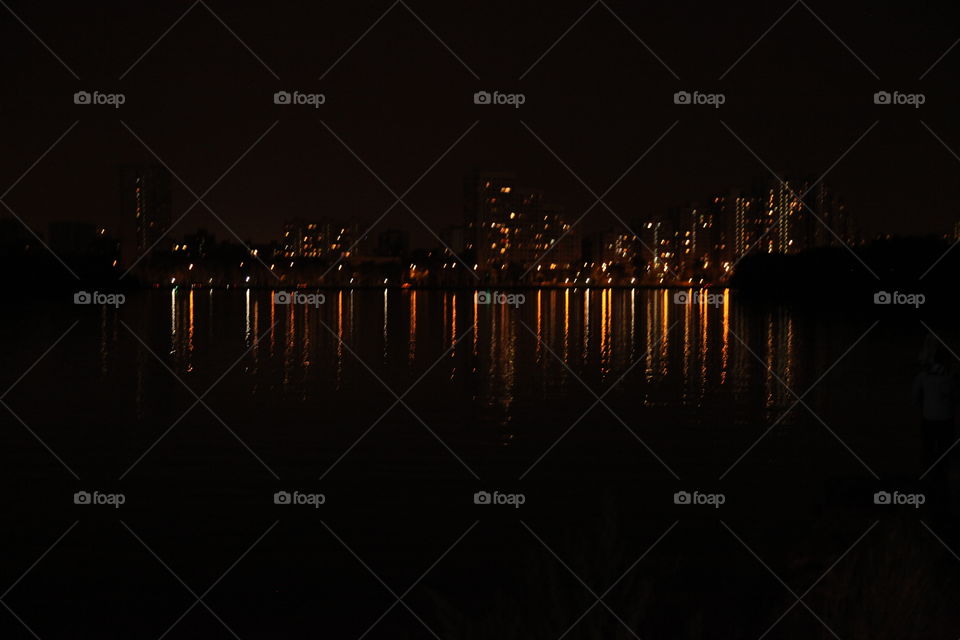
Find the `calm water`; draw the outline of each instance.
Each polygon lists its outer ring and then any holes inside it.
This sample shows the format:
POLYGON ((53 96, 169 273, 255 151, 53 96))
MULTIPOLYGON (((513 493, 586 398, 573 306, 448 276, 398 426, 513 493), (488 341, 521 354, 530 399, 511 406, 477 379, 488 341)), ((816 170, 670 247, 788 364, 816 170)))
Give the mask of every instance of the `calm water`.
MULTIPOLYGON (((392 408, 364 440, 360 456, 417 472, 427 463, 446 473, 450 461, 469 476, 487 467, 518 478, 602 393, 612 412, 598 405, 571 431, 571 443, 626 435, 632 442, 629 464, 672 476, 621 425, 664 447, 663 459, 677 476, 722 474, 765 429, 777 421, 759 455, 745 458, 745 469, 773 461, 779 441, 790 439, 789 447, 824 445, 823 456, 845 450, 802 405, 783 415, 805 391, 852 346, 852 350, 803 400, 856 451, 874 449, 884 426, 913 415, 906 401, 875 409, 888 390, 906 399, 921 332, 881 327, 869 331, 873 319, 824 314, 804 317, 780 308, 746 308, 728 295, 722 304, 679 305, 668 290, 577 290, 528 292, 522 306, 477 305, 472 292, 414 291, 327 291, 322 306, 276 305, 268 291, 176 290, 134 294, 120 310, 65 306, 22 309, 7 318, 6 358, 8 385, 76 321, 76 325, 7 398, 24 420, 71 447, 117 429, 103 444, 106 461, 81 449, 78 467, 94 462, 104 474, 121 476, 148 446, 196 400, 184 385, 205 396, 205 402, 233 431, 245 433, 277 455, 261 464, 245 453, 237 457, 264 472, 289 464, 295 473, 324 473, 342 452, 335 443, 354 441, 402 395, 405 405, 392 408), (442 447, 421 421, 464 459, 462 465, 442 447), (808 429, 815 438, 792 438, 808 429), (413 434, 399 425, 418 424, 413 434), (121 434, 127 450, 112 440, 121 434), (688 461, 693 452, 710 456, 688 461), (857 430, 870 423, 870 434, 857 430)), ((220 422, 199 406, 143 462, 140 472, 176 463, 194 422, 220 422)), ((578 451, 562 445, 542 461, 546 471, 578 451)), ((851 456, 850 473, 867 470, 851 456)))
MULTIPOLYGON (((531 291, 518 307, 477 304, 472 291, 327 291, 320 306, 276 305, 270 291, 173 290, 133 293, 119 310, 34 301, 11 307, 2 319, 5 404, 2 459, 8 491, 3 504, 15 525, 4 532, 3 570, 13 580, 75 520, 81 523, 8 598, 16 610, 55 637, 69 637, 69 628, 112 637, 157 637, 195 600, 119 522, 127 523, 199 595, 272 525, 279 523, 209 598, 241 637, 276 637, 324 629, 357 637, 395 600, 341 541, 400 595, 475 521, 479 523, 409 597, 418 612, 446 637, 470 637, 440 613, 449 608, 470 619, 502 609, 519 620, 525 615, 500 601, 501 593, 537 591, 525 581, 544 570, 542 584, 571 584, 570 603, 530 600, 529 611, 558 607, 573 618, 593 601, 539 543, 545 541, 601 592, 676 520, 681 522, 650 560, 644 579, 683 594, 703 617, 729 622, 689 637, 757 636, 793 601, 719 522, 729 523, 798 590, 806 589, 876 518, 868 502, 877 482, 919 474, 919 439, 909 389, 924 328, 920 324, 818 310, 808 313, 742 303, 729 293, 721 304, 678 305, 669 290, 603 290, 531 291), (119 510, 75 507, 69 497, 79 489, 123 492, 128 502, 119 510), (328 501, 321 509, 274 506, 271 496, 279 490, 322 492, 328 501), (725 507, 682 510, 671 498, 679 490, 725 493, 725 507), (524 493, 523 508, 473 505, 478 490, 524 493), (48 600, 64 601, 72 617, 40 623, 48 600), (98 606, 125 611, 108 633, 98 606), (732 591, 709 575, 740 585, 732 591), (610 538, 620 552, 605 553, 610 538)), ((369 637, 433 637, 400 606, 369 637)), ((688 616, 674 595, 667 601, 648 600, 659 613, 643 624, 661 638, 688 616)), ((170 637, 217 637, 227 631, 198 607, 170 637)), ((809 618, 782 637, 815 637, 825 630, 809 618)), ((478 637, 540 637, 517 621, 525 632, 478 637)), ((612 631, 585 631, 580 637, 619 637, 612 631)))
MULTIPOLYGON (((921 332, 871 327, 873 319, 827 314, 802 317, 781 308, 744 308, 728 295, 722 304, 678 305, 669 290, 579 290, 528 292, 520 306, 477 305, 472 292, 412 291, 328 291, 321 306, 275 305, 268 291, 228 292, 178 289, 133 295, 120 310, 30 305, 7 316, 6 371, 10 384, 76 320, 77 324, 8 397, 12 405, 53 394, 61 397, 55 402, 24 405, 24 421, 57 424, 68 418, 121 424, 130 439, 185 411, 194 399, 178 378, 200 395, 213 385, 207 400, 214 412, 257 427, 259 436, 274 434, 319 441, 333 433, 358 436, 395 401, 413 385, 404 402, 432 428, 476 450, 533 447, 553 440, 591 404, 599 393, 626 424, 655 438, 691 428, 748 446, 750 435, 780 419, 771 436, 786 436, 812 418, 801 406, 780 417, 806 389, 850 347, 855 347, 804 400, 815 411, 850 411, 843 419, 859 423, 874 417, 864 376, 883 394, 884 384, 905 382, 898 395, 906 395, 921 332), (852 395, 851 380, 861 391, 852 395)), ((309 452, 320 471, 331 452, 319 449, 309 452)), ((856 438, 856 424, 839 424, 835 427, 856 438)), ((386 417, 414 417, 400 406, 386 417)), ((909 416, 909 406, 892 405, 884 414, 891 410, 909 416)), ((600 406, 603 421, 620 421, 600 406)), ((490 461, 482 455, 472 461, 481 466, 490 461)), ((160 454, 146 464, 165 462, 160 454)))

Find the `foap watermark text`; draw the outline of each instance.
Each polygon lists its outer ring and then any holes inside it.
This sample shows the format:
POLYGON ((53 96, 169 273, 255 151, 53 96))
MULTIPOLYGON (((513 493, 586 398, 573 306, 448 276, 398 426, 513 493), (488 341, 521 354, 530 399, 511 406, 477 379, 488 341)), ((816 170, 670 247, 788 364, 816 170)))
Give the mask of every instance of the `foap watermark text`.
POLYGON ((525 494, 519 493, 502 493, 498 491, 489 492, 485 491, 479 491, 474 493, 473 500, 475 505, 509 505, 518 508, 526 502, 525 494))
POLYGON ((692 304, 696 305, 705 304, 717 307, 722 306, 724 302, 724 293, 714 293, 698 291, 676 291, 673 295, 673 301, 675 304, 686 305, 692 304))
POLYGON ((883 291, 879 291, 874 294, 874 304, 879 305, 888 305, 911 306, 918 308, 925 303, 926 299, 925 295, 921 293, 904 293, 896 291, 892 292, 883 291))
POLYGON ((673 504, 680 505, 713 506, 711 507, 718 508, 726 502, 726 496, 722 493, 704 493, 697 491, 690 492, 686 491, 678 491, 673 494, 673 504))
POLYGON ((314 508, 318 508, 326 502, 326 498, 324 494, 320 493, 305 493, 298 491, 289 492, 287 491, 279 491, 274 493, 273 500, 274 504, 279 505, 289 505, 310 506, 314 508))
POLYGON ((874 93, 873 100, 876 105, 904 105, 918 108, 925 103, 926 99, 924 93, 904 93, 897 91, 890 92, 886 91, 879 91, 874 93))
POLYGON ((705 93, 697 91, 690 92, 686 91, 676 91, 673 96, 674 104, 681 105, 704 105, 718 108, 725 103, 726 99, 724 93, 705 93))
POLYGON ((289 92, 287 91, 276 91, 273 96, 273 102, 277 105, 305 105, 317 108, 325 103, 326 99, 324 93, 305 93, 298 91, 289 92))
POLYGON ((126 302, 126 298, 124 294, 108 294, 94 291, 94 292, 79 291, 74 294, 74 304, 81 305, 102 305, 113 306, 117 308, 126 302))
POLYGON ((79 491, 74 493, 73 498, 74 505, 80 505, 110 506, 117 508, 125 504, 126 500, 124 493, 104 493, 97 491, 90 492, 86 491, 79 491))
POLYGON ((298 291, 286 292, 288 291, 276 291, 273 295, 273 300, 275 304, 282 305, 304 305, 318 307, 325 303, 325 295, 321 293, 306 293, 298 291))
POLYGON ((118 108, 126 102, 126 98, 124 94, 120 93, 104 93, 97 91, 90 92, 82 90, 74 93, 73 98, 74 104, 79 105, 104 105, 118 108))
POLYGON ((518 108, 526 102, 525 94, 519 93, 502 93, 498 91, 489 92, 487 91, 476 91, 473 96, 474 104, 479 105, 509 105, 518 108))
POLYGON ((883 491, 874 492, 873 501, 875 505, 896 506, 910 506, 914 508, 918 508, 926 503, 926 496, 922 493, 904 493, 897 491, 889 492, 883 491))
POLYGON ((508 305, 516 308, 525 303, 526 299, 525 294, 519 293, 513 293, 509 294, 497 291, 477 291, 475 294, 475 300, 477 304, 488 305, 508 305))

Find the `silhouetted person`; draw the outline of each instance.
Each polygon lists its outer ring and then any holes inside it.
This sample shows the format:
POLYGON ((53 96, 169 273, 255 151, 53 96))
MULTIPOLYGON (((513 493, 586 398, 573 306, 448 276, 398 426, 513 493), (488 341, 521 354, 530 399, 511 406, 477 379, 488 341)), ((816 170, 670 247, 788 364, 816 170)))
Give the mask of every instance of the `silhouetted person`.
POLYGON ((949 461, 951 456, 943 457, 953 444, 956 436, 956 416, 960 393, 957 374, 950 356, 939 342, 933 343, 928 339, 921 356, 922 368, 915 379, 913 387, 914 400, 922 409, 923 473, 936 463, 928 476, 932 489, 940 499, 948 497, 949 461))

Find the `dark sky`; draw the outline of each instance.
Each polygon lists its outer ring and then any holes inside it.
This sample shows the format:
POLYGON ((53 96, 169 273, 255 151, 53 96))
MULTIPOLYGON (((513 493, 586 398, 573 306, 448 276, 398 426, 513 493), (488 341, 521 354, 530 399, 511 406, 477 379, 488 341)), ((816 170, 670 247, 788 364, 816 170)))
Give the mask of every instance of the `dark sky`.
MULTIPOLYGON (((130 241, 134 226, 119 214, 117 166, 151 159, 121 119, 200 195, 277 120, 278 124, 204 199, 242 237, 262 241, 278 235, 285 217, 328 215, 372 223, 395 199, 325 127, 324 122, 400 195, 475 122, 480 122, 404 199, 434 229, 462 221, 462 177, 473 166, 513 169, 576 219, 595 199, 524 126, 525 122, 597 195, 607 189, 673 122, 680 122, 604 199, 620 216, 629 221, 769 174, 723 125, 721 119, 775 171, 819 175, 835 163, 876 120, 879 124, 832 169, 825 181, 842 193, 865 232, 943 233, 960 214, 956 182, 960 164, 921 123, 921 119, 948 145, 960 151, 957 75, 960 47, 947 54, 921 81, 920 77, 960 36, 955 15, 947 9, 899 4, 809 2, 826 26, 797 3, 721 81, 719 77, 783 15, 791 3, 609 3, 609 7, 675 72, 677 79, 601 4, 597 4, 523 79, 519 78, 590 7, 590 3, 495 2, 467 3, 408 1, 408 5, 479 77, 479 81, 401 4, 397 4, 336 66, 330 67, 390 6, 390 2, 351 3, 206 1, 209 7, 248 45, 252 53, 202 4, 195 5, 121 81, 120 77, 191 6, 191 2, 58 3, 3 0, 81 79, 76 79, 19 21, 0 5, 3 99, 0 104, 2 193, 77 119, 81 122, 4 198, 6 203, 39 232, 54 218, 96 220, 130 241), (672 104, 675 90, 722 92, 727 101, 720 109, 672 104), (523 107, 473 105, 473 92, 483 89, 526 94, 523 107), (275 106, 271 96, 278 90, 325 93, 324 106, 275 106), (125 93, 123 107, 73 105, 72 95, 78 90, 125 93), (923 107, 873 105, 875 90, 924 93, 923 107)), ((177 229, 182 232, 205 226, 222 238, 231 235, 199 205, 177 229)), ((423 228, 399 205, 377 227, 423 228)), ((600 206, 584 220, 584 230, 619 224, 600 206)), ((194 200, 179 184, 173 202, 177 218, 194 200)))

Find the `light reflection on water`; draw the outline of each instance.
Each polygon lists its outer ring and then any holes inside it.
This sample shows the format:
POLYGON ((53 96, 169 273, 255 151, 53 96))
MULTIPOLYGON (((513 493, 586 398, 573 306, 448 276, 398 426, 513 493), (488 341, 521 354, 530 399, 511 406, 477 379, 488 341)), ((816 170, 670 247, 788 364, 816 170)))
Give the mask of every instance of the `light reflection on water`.
MULTIPOLYGON (((639 355, 644 358, 647 378, 651 381, 668 376, 677 362, 675 349, 679 347, 681 375, 688 380, 695 375, 704 381, 712 369, 712 342, 719 340, 721 359, 717 369, 723 378, 727 375, 730 349, 730 296, 718 308, 707 304, 679 305, 672 302, 667 291, 593 289, 589 290, 538 291, 532 295, 534 308, 478 304, 472 295, 456 292, 383 290, 376 320, 381 328, 378 345, 384 362, 390 361, 400 327, 393 315, 399 306, 404 312, 407 362, 439 356, 441 352, 418 353, 418 321, 426 317, 430 329, 439 328, 442 343, 454 358, 465 315, 473 334, 474 356, 480 343, 486 343, 493 372, 509 373, 501 366, 515 360, 519 327, 530 319, 537 339, 533 343, 537 363, 546 368, 554 368, 556 355, 573 368, 594 364, 602 379, 622 369, 639 355), (683 328, 679 345, 671 329, 675 323, 683 328), (571 343, 578 345, 577 358, 571 358, 571 343), (637 333, 644 335, 642 343, 637 345, 637 333)), ((336 360, 341 367, 345 351, 339 340, 366 339, 350 329, 357 310, 356 300, 367 292, 339 291, 328 296, 327 304, 316 308, 304 305, 277 305, 268 292, 247 290, 243 294, 244 302, 242 341, 256 362, 260 339, 269 342, 269 358, 274 358, 278 344, 283 344, 283 369, 288 376, 295 370, 308 371, 315 353, 314 345, 329 342, 322 337, 325 323, 336 332, 336 360), (260 336, 262 327, 271 327, 260 336)), ((195 349, 196 305, 195 291, 170 291, 170 352, 181 371, 189 371, 195 349)), ((766 318, 767 365, 782 373, 788 385, 791 378, 792 319, 788 315, 766 318)), ((371 308, 364 303, 362 312, 369 321, 371 308)), ((212 307, 205 322, 215 322, 212 307)), ((768 373, 765 384, 776 380, 768 373)))
MULTIPOLYGON (((169 365, 182 376, 197 374, 215 379, 239 358, 243 377, 228 377, 222 384, 235 387, 240 397, 260 397, 266 403, 277 401, 267 393, 299 398, 304 403, 363 402, 364 391, 379 384, 358 358, 399 395, 430 368, 425 382, 439 401, 457 402, 478 412, 478 419, 508 427, 520 411, 585 395, 584 383, 600 395, 615 384, 610 401, 637 408, 681 408, 715 410, 731 423, 768 422, 791 404, 792 397, 780 382, 799 389, 825 357, 817 349, 800 354, 797 318, 778 308, 760 309, 743 308, 726 292, 722 304, 677 304, 670 289, 595 289, 529 290, 523 305, 480 304, 471 291, 407 290, 400 289, 327 291, 320 307, 277 304, 270 291, 206 292, 180 289, 137 296, 123 313, 140 313, 142 330, 157 323, 157 296, 167 299, 167 344, 151 343, 157 353, 169 352, 169 365), (762 363, 738 341, 744 340, 762 363)), ((103 372, 120 347, 116 314, 107 314, 100 321, 100 368, 103 372)), ((138 415, 144 392, 144 368, 152 364, 138 354, 136 361, 138 415)))

